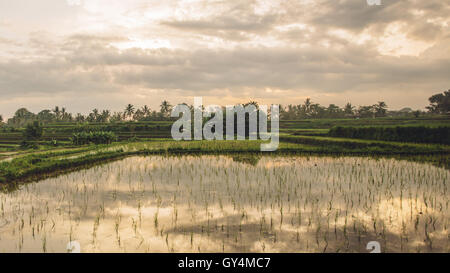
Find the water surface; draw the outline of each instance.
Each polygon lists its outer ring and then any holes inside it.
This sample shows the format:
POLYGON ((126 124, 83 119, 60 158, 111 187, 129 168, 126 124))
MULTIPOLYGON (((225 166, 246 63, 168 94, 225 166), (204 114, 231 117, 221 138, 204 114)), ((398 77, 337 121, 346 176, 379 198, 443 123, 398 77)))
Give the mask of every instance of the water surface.
POLYGON ((82 252, 321 252, 367 252, 366 246, 369 241, 378 241, 385 252, 449 252, 449 196, 448 191, 449 171, 428 164, 388 159, 375 159, 359 157, 313 157, 191 156, 175 157, 152 156, 148 157, 134 157, 30 184, 22 185, 18 191, 0 194, 0 252, 65 252, 69 241, 78 241, 82 252))

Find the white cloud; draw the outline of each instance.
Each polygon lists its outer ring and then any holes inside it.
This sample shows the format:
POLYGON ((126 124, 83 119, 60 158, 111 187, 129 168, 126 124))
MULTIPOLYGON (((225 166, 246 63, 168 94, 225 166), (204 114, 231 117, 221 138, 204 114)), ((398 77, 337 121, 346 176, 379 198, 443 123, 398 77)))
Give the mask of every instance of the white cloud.
POLYGON ((221 95, 228 101, 243 100, 247 96, 263 101, 298 103, 307 96, 327 102, 351 100, 355 104, 378 100, 381 93, 390 106, 398 108, 403 106, 424 107, 429 95, 448 89, 450 20, 450 3, 438 0, 420 1, 383 1, 383 6, 368 6, 365 1, 299 0, 273 1, 269 0, 203 1, 198 0, 168 1, 120 0, 51 0, 33 1, 17 0, 0 3, 0 113, 8 115, 20 106, 38 107, 40 97, 44 108, 54 98, 55 104, 66 101, 68 106, 74 105, 73 111, 86 111, 96 103, 113 108, 128 99, 140 102, 145 98, 159 101, 166 98, 187 101, 189 96, 200 95, 210 97, 212 103, 222 103, 221 95))

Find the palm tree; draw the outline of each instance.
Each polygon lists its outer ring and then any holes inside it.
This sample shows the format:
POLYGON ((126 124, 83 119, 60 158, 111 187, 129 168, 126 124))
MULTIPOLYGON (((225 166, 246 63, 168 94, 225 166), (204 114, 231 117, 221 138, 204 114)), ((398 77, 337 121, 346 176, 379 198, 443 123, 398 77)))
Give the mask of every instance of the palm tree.
POLYGON ((132 104, 128 104, 125 109, 124 114, 124 115, 129 117, 130 119, 133 116, 135 109, 133 105, 132 104))
POLYGON ((171 112, 172 108, 172 105, 167 101, 165 100, 161 103, 160 108, 161 106, 161 112, 160 110, 161 114, 165 117, 168 116, 168 113, 171 112))
POLYGON ((249 105, 254 105, 256 109, 259 109, 259 105, 258 102, 252 100, 250 101, 249 102, 244 104, 243 106, 245 107, 249 105))
POLYGON ((76 121, 78 122, 82 122, 86 119, 85 118, 82 114, 78 113, 77 114, 75 118, 76 121))
POLYGON ((52 110, 54 113, 57 121, 58 120, 60 119, 60 113, 59 106, 55 106, 56 107, 52 110))
POLYGON ((113 112, 115 113, 111 116, 110 121, 111 122, 118 122, 122 121, 124 116, 122 112, 113 112))
POLYGON ((375 113, 374 106, 360 106, 358 110, 357 111, 358 116, 362 118, 368 118, 372 117, 373 118, 375 113))
POLYGON ((110 118, 111 114, 109 110, 103 110, 101 114, 101 121, 104 122, 108 122, 110 118))
POLYGON ((312 103, 310 98, 307 98, 304 103, 305 114, 308 116, 309 116, 311 111, 311 107, 312 103))
POLYGON ((140 109, 136 110, 136 111, 133 116, 133 119, 138 121, 142 119, 143 117, 144 119, 144 112, 140 109))
POLYGON ((387 104, 385 102, 381 101, 379 102, 373 106, 375 113, 376 116, 378 117, 382 117, 386 116, 387 108, 387 104))
POLYGON ((99 110, 95 108, 95 109, 92 110, 92 121, 98 122, 99 120, 100 115, 99 114, 99 110))
POLYGON ((346 116, 351 117, 354 115, 354 107, 355 109, 354 105, 353 107, 351 103, 347 103, 344 108, 344 112, 346 116))
POLYGON ((329 116, 333 118, 338 118, 340 113, 341 112, 342 112, 341 108, 338 106, 334 104, 330 104, 326 110, 327 110, 329 116))
POLYGON ((62 107, 60 113, 60 117, 62 121, 71 121, 73 119, 72 114, 67 112, 65 107, 62 107))
POLYGON ((142 110, 141 110, 144 116, 144 117, 148 117, 149 116, 151 112, 150 108, 146 105, 145 104, 142 108, 142 110))

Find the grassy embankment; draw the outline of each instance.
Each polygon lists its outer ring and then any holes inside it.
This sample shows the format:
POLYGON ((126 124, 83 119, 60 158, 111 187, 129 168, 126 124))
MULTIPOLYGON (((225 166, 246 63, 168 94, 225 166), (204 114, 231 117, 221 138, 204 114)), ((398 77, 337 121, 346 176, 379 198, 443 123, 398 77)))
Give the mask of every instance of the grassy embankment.
MULTIPOLYGON (((261 154, 260 147, 261 141, 189 141, 177 142, 170 140, 159 140, 155 141, 126 143, 115 143, 111 145, 91 145, 78 148, 70 148, 62 150, 27 154, 0 163, 0 183, 8 183, 18 181, 32 180, 82 168, 96 164, 135 155, 164 154, 226 154, 249 153, 261 154)), ((340 139, 324 137, 298 136, 282 136, 278 151, 271 154, 340 155, 368 155, 372 156, 385 155, 414 158, 435 163, 440 165, 449 166, 450 146, 430 144, 411 144, 377 141, 340 139)))

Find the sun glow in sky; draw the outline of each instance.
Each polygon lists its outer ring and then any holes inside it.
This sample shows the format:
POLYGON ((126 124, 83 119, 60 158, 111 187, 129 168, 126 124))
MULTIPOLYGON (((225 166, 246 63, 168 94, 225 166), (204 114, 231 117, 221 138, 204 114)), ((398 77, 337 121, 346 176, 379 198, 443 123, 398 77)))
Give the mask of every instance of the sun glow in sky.
POLYGON ((355 104, 372 104, 380 100, 385 101, 392 110, 404 107, 425 108, 429 96, 450 88, 448 78, 450 71, 450 2, 438 0, 384 0, 382 6, 368 6, 365 0, 288 0, 284 1, 266 0, 201 0, 166 1, 146 0, 16 0, 0 2, 0 113, 9 118, 19 106, 35 111, 60 105, 72 112, 86 113, 94 108, 120 110, 128 103, 149 105, 155 109, 164 98, 173 103, 193 103, 193 96, 203 96, 206 104, 224 104, 256 100, 262 103, 300 104, 307 96, 324 105, 331 103, 342 105, 349 101, 355 104))

